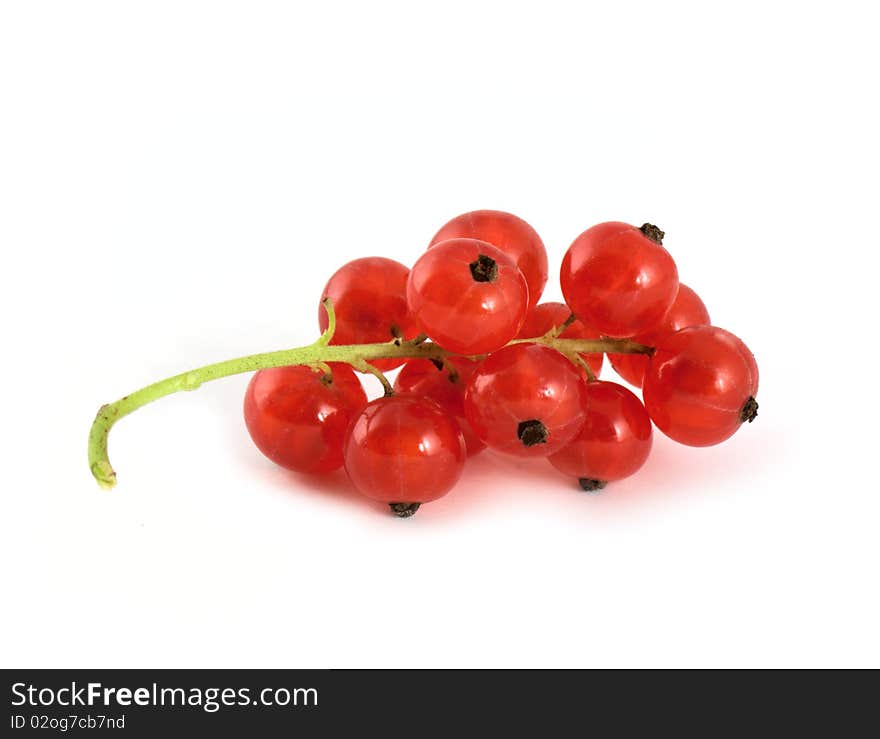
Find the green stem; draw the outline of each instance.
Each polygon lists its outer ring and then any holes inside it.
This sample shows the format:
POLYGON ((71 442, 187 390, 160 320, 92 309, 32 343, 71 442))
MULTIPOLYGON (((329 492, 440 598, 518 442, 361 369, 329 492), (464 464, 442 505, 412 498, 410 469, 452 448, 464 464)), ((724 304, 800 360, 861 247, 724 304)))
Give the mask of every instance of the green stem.
POLYGON ((195 390, 206 382, 237 374, 275 367, 340 362, 355 365, 381 358, 412 358, 441 359, 448 353, 434 343, 411 344, 406 342, 397 347, 393 342, 363 345, 335 346, 316 343, 303 347, 251 355, 209 365, 156 382, 101 408, 94 421, 90 432, 88 448, 90 468, 94 477, 103 488, 111 488, 115 485, 116 475, 108 460, 107 443, 110 430, 116 422, 144 405, 176 392, 195 390))
MULTIPOLYGON (((94 421, 89 434, 88 453, 91 472, 101 486, 110 489, 116 484, 116 474, 108 460, 108 434, 116 422, 144 405, 176 392, 195 390, 206 382, 233 375, 276 367, 298 365, 318 365, 337 362, 347 363, 357 368, 372 360, 421 358, 439 361, 451 354, 436 344, 424 341, 421 337, 414 341, 393 341, 385 343, 358 345, 329 345, 336 319, 332 306, 328 304, 329 328, 315 343, 303 347, 251 355, 221 362, 170 377, 145 387, 110 404, 102 406, 94 421)), ((577 353, 652 353, 652 348, 627 340, 603 339, 562 339, 547 336, 534 339, 514 341, 510 344, 528 342, 545 344, 566 354, 577 353)))
POLYGON ((566 354, 567 358, 584 371, 587 377, 588 382, 597 382, 597 377, 592 368, 582 355, 577 353, 572 354, 566 354))
POLYGON ((394 394, 393 386, 383 372, 373 365, 364 360, 360 360, 352 364, 353 368, 365 374, 371 374, 379 380, 383 388, 385 398, 394 394))

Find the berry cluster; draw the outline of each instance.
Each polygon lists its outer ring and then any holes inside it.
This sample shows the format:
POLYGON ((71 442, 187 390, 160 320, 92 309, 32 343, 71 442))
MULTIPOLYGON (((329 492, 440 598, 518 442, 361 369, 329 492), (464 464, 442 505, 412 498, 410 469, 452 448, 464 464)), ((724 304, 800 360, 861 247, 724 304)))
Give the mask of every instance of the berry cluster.
POLYGON ((246 393, 243 415, 256 447, 277 464, 304 473, 326 473, 342 466, 360 493, 388 504, 398 516, 411 516, 421 504, 444 496, 459 480, 467 458, 488 449, 523 457, 546 457, 557 470, 578 480, 586 491, 634 474, 645 462, 652 446, 652 425, 683 445, 706 446, 721 442, 757 415, 758 370, 753 355, 735 335, 711 325, 707 309, 694 291, 679 282, 676 264, 662 244, 663 232, 651 224, 601 223, 578 235, 564 256, 560 277, 565 303, 538 303, 548 277, 547 253, 539 235, 524 221, 508 213, 484 210, 463 214, 443 226, 411 269, 388 258, 370 257, 346 263, 330 278, 320 299, 319 322, 326 350, 322 361, 263 369, 254 374, 246 393), (385 385, 386 395, 369 403, 354 370, 375 374, 385 385), (618 375, 642 390, 644 402, 622 384, 598 380, 605 352, 618 375), (334 361, 333 347, 351 351, 345 362, 334 361), (402 366, 393 384, 382 373, 402 366))

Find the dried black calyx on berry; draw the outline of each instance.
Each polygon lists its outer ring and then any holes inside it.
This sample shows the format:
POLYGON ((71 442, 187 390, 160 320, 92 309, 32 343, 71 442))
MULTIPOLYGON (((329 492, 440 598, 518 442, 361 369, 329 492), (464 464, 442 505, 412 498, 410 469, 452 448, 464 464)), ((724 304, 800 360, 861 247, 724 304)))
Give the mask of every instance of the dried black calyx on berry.
POLYGON ((392 512, 397 516, 403 518, 407 518, 412 516, 417 512, 420 507, 421 503, 390 503, 389 506, 392 512))
POLYGON ((579 483, 582 489, 587 492, 595 493, 603 489, 607 485, 607 481, 597 479, 585 478, 580 478, 579 483))
POLYGON ((493 282, 497 279, 498 271, 497 263, 490 257, 480 254, 469 266, 474 281, 479 282, 493 282))
POLYGON ((645 223, 639 229, 646 237, 658 244, 662 245, 663 239, 665 236, 665 232, 655 225, 647 223, 645 223))
POLYGON ((435 358, 430 358, 429 361, 434 365, 437 370, 442 372, 445 366, 443 361, 435 358))
POLYGON ((524 421, 519 423, 517 430, 517 436, 526 448, 541 444, 547 443, 549 435, 547 430, 543 423, 536 419, 524 421))
POLYGON ((740 418, 743 423, 747 422, 752 423, 758 415, 758 410, 759 406, 756 400, 752 395, 746 402, 742 409, 740 418))

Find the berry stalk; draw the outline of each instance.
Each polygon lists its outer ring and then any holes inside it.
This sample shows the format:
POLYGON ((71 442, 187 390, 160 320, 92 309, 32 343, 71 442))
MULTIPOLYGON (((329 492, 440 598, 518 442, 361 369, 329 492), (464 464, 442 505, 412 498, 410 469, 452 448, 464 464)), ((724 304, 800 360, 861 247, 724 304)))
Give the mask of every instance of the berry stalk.
MULTIPOLYGON (((108 458, 108 439, 110 431, 117 421, 143 406, 173 393, 196 390, 206 382, 237 374, 246 373, 269 368, 298 365, 324 366, 328 363, 346 363, 361 370, 367 362, 378 359, 410 359, 419 358, 438 361, 454 354, 420 336, 410 342, 399 339, 383 343, 348 345, 330 345, 336 325, 335 313, 331 302, 327 300, 325 304, 329 319, 328 328, 314 343, 301 347, 251 355, 209 365, 161 380, 100 408, 90 430, 88 445, 88 454, 91 473, 102 488, 109 489, 116 485, 116 474, 108 458)), ((627 339, 561 339, 552 331, 542 337, 514 340, 509 344, 528 343, 543 344, 567 355, 581 353, 652 354, 652 348, 627 339)))

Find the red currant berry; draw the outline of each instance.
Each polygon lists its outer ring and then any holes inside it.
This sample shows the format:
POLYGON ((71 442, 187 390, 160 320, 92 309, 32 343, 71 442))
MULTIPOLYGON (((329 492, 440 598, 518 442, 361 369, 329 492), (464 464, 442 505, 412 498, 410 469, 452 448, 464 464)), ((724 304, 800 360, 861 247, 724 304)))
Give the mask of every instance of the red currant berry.
MULTIPOLYGON (((321 297, 321 301, 328 297, 332 298, 337 320, 335 333, 330 343, 336 345, 378 343, 389 341, 395 338, 414 338, 417 332, 406 302, 406 284, 409 271, 405 266, 393 260, 381 257, 367 257, 348 262, 335 272, 326 285, 321 297)), ((400 366, 405 360, 389 359, 378 359, 371 363, 383 372, 400 366)), ((319 325, 322 333, 328 327, 328 317, 324 306, 319 303, 319 325)))
MULTIPOLYGON (((517 338, 530 338, 541 337, 553 328, 562 325, 570 316, 571 312, 566 304, 555 302, 548 302, 536 306, 529 311, 517 338)), ((588 327, 580 320, 576 320, 560 334, 560 338, 573 339, 597 339, 601 337, 598 332, 588 327)), ((582 353, 581 355, 589 365, 595 375, 599 376, 603 363, 603 353, 582 353)))
POLYGON ((468 456, 474 456, 486 447, 473 431, 464 416, 464 397, 467 384, 478 364, 463 357, 446 358, 442 364, 436 365, 431 361, 423 359, 414 359, 407 362, 400 371, 394 383, 394 390, 400 394, 411 394, 428 397, 457 419, 466 443, 468 456))
POLYGON ((439 230, 432 240, 429 248, 440 242, 455 238, 474 238, 491 244, 510 257, 524 275, 529 289, 529 306, 534 306, 540 298, 548 278, 548 261, 546 249, 541 239, 536 232, 528 223, 514 215, 502 211, 490 210, 479 210, 463 214, 451 220, 439 230))
POLYGON ((652 427, 650 418, 641 401, 630 391, 621 385, 610 382, 599 381, 586 384, 585 424, 576 438, 560 451, 549 457, 549 461, 561 472, 581 479, 585 489, 597 489, 607 482, 624 478, 636 472, 647 460, 652 444, 652 427))
POLYGON ((639 228, 624 223, 610 222, 591 227, 576 238, 564 256, 560 275, 562 291, 567 304, 578 317, 604 335, 615 337, 630 337, 652 330, 661 320, 672 304, 678 291, 678 275, 674 261, 661 244, 663 232, 648 223, 639 228))
POLYGON ((455 418, 431 400, 411 395, 396 395, 377 399, 368 404, 353 423, 346 439, 344 450, 345 469, 357 489, 366 496, 392 505, 393 510, 400 515, 411 515, 413 505, 434 500, 446 494, 460 478, 466 458, 465 442, 455 418))
MULTIPOLYGON (((697 294, 687 286, 681 283, 675 301, 658 326, 650 332, 633 337, 636 342, 650 346, 654 346, 664 336, 689 326, 710 324, 710 317, 704 304, 697 294)), ((608 357, 614 369, 621 377, 634 386, 641 387, 649 360, 647 356, 639 354, 609 354, 608 357)))
POLYGON ((692 446, 709 446, 727 439, 746 421, 752 421, 757 415, 756 395, 758 387, 757 365, 752 354, 742 341, 728 331, 712 326, 693 326, 664 337, 659 341, 645 376, 643 394, 649 415, 660 430, 675 441, 692 446))
MULTIPOLYGON (((756 395, 759 383, 759 372, 757 363, 754 355, 744 342, 738 340, 735 344, 739 350, 744 360, 748 366, 751 377, 752 391, 752 396, 756 395)), ((751 423, 757 415, 757 404, 755 404, 755 409, 754 416, 746 420, 751 423)))
POLYGON ((255 444, 266 457, 285 468, 307 473, 327 473, 342 466, 344 438, 349 425, 367 403, 367 398, 357 377, 347 364, 332 364, 332 378, 304 365, 266 369, 256 372, 249 383, 244 399, 244 415, 247 428, 255 444))
POLYGON ((477 434, 491 449, 519 456, 547 456, 561 449, 577 435, 584 421, 585 382, 579 369, 557 351, 538 344, 518 344, 506 347, 492 354, 480 364, 469 382, 465 397, 465 416, 477 434))
POLYGON ((510 258, 488 243, 473 239, 451 239, 435 246, 422 255, 411 270, 407 286, 407 297, 410 310, 420 329, 447 350, 460 354, 484 354, 498 349, 515 337, 524 319, 528 302, 528 288, 524 277, 510 258))

